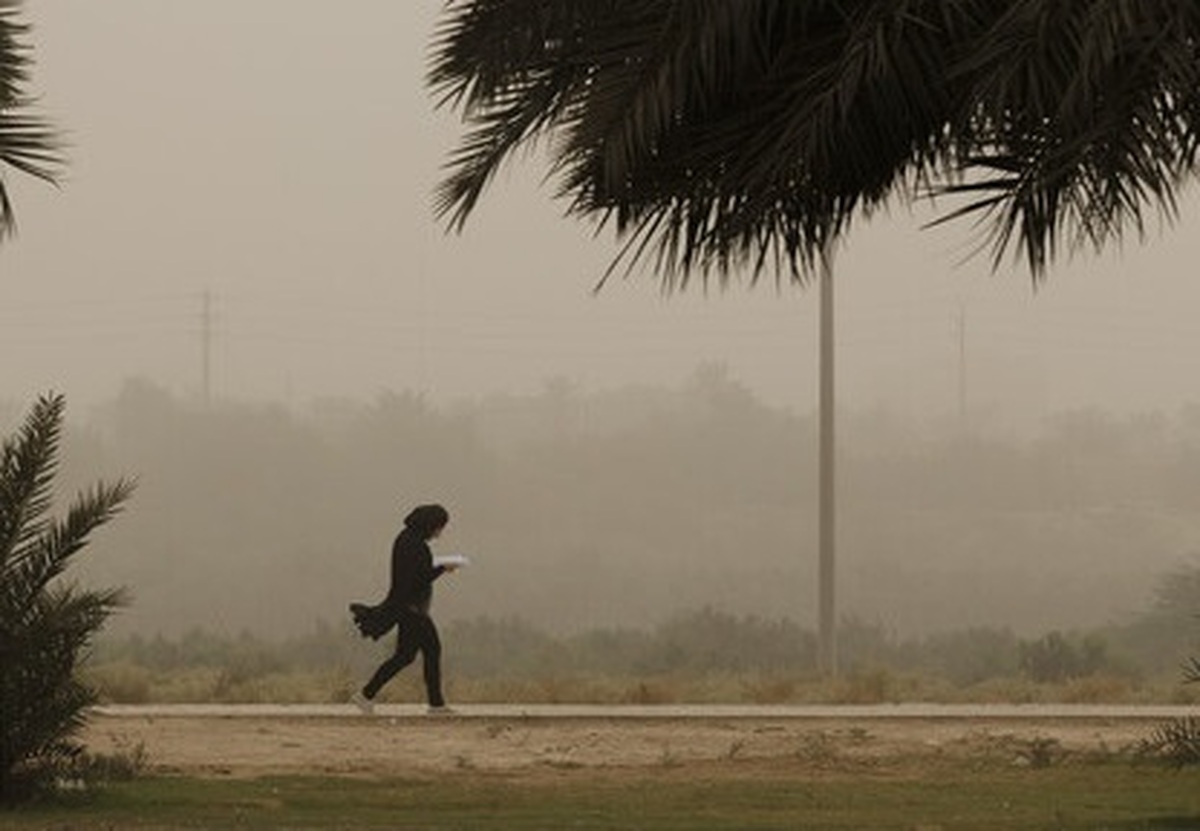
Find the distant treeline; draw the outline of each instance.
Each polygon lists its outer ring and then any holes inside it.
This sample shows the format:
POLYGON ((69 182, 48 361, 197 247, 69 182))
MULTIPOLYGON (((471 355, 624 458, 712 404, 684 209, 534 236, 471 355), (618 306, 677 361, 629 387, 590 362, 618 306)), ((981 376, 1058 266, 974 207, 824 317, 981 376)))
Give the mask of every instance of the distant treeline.
MULTIPOLYGON (((405 511, 417 501, 442 500, 455 517, 439 548, 470 554, 473 565, 438 585, 434 611, 443 622, 522 620, 560 640, 595 631, 649 631, 697 608, 723 609, 741 619, 813 621, 816 601, 816 428, 812 417, 766 406, 720 367, 708 366, 675 389, 638 387, 587 394, 560 380, 529 396, 494 396, 436 407, 416 392, 384 393, 372 402, 325 401, 304 407, 181 399, 145 381, 130 381, 112 401, 87 413, 70 410, 62 485, 69 491, 118 474, 139 477, 139 490, 127 513, 93 543, 78 574, 81 579, 130 587, 135 604, 111 623, 113 633, 176 638, 195 630, 281 640, 307 631, 315 620, 342 620, 348 601, 377 599, 385 590, 390 542, 405 511)), ((839 436, 839 612, 898 634, 898 644, 939 632, 1012 629, 1019 638, 1126 623, 1153 603, 1153 587, 1163 575, 1200 561, 1200 407, 1169 416, 1119 418, 1091 411, 1049 418, 1038 436, 1005 435, 965 423, 918 423, 883 412, 842 413, 839 436)), ((804 634, 788 631, 783 639, 803 650, 804 634)))

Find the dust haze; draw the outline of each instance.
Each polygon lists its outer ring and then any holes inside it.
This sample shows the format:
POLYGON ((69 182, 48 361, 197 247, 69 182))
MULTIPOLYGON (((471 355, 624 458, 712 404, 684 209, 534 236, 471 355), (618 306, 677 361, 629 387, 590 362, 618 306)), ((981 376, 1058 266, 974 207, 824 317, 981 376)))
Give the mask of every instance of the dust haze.
MULTIPOLYGON (((560 634, 595 628, 648 627, 700 607, 807 624, 815 616, 815 427, 813 418, 766 405, 719 365, 709 365, 674 388, 639 386, 589 394, 559 379, 532 396, 494 395, 439 408, 413 392, 386 393, 369 402, 330 398, 296 414, 279 405, 185 401, 146 381, 134 381, 71 430, 62 486, 76 490, 101 471, 136 470, 141 488, 128 513, 99 535, 81 573, 92 581, 132 586, 137 602, 112 625, 115 631, 179 634, 195 628, 286 637, 308 631, 319 622, 344 622, 349 600, 378 601, 386 588, 390 542, 410 506, 434 499, 449 505, 453 519, 435 550, 471 556, 470 567, 440 580, 435 603, 441 619, 517 618, 560 634)), ((1021 634, 1117 623, 1147 609, 1153 585, 1169 571, 1193 564, 1200 472, 1200 407, 1173 417, 1121 419, 1085 410, 1049 420, 1036 436, 1021 438, 966 432, 875 411, 844 416, 839 553, 842 614, 907 635, 971 626, 1009 627, 1021 634)))
MULTIPOLYGON (((422 87, 427 49, 441 1, 362 0, 344 7, 293 0, 191 4, 136 0, 29 0, 39 108, 65 129, 72 166, 61 189, 13 179, 20 234, 0 248, 0 417, 9 426, 40 391, 65 392, 71 421, 66 486, 129 473, 142 481, 128 514, 97 535, 85 576, 130 585, 137 601, 112 627, 172 633, 195 627, 283 634, 341 615, 350 599, 369 599, 386 584, 386 551, 406 507, 440 498, 455 516, 441 549, 468 552, 476 562, 437 591, 441 618, 516 615, 555 629, 651 623, 697 605, 810 621, 815 601, 816 294, 802 287, 734 284, 665 296, 648 272, 591 291, 617 249, 607 235, 563 217, 535 157, 501 177, 462 236, 446 235, 431 216, 430 195, 460 129, 422 87)), ((837 257, 840 611, 910 632, 984 623, 1036 629, 1095 624, 1138 610, 1161 572, 1197 557, 1200 426, 1195 366, 1200 215, 1190 193, 1177 226, 1115 252, 1066 260, 1040 288, 1007 262, 994 271, 962 224, 927 229, 928 207, 876 216, 854 228, 837 257)))

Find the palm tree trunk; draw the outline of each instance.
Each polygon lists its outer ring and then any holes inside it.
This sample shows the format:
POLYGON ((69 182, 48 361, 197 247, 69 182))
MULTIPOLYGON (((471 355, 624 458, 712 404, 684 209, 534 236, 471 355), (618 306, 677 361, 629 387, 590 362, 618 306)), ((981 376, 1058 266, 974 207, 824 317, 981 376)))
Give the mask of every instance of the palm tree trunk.
POLYGON ((833 257, 831 249, 827 244, 821 255, 820 293, 819 416, 819 506, 818 529, 819 542, 818 607, 818 663, 821 674, 827 677, 836 677, 837 671, 835 592, 835 529, 836 525, 835 494, 835 419, 833 257))

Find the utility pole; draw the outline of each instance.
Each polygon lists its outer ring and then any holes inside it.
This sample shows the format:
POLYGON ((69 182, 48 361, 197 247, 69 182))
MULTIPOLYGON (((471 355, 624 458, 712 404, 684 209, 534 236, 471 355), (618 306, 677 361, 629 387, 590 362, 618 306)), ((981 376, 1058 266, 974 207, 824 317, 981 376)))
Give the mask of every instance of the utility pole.
POLYGON ((967 416, 967 381, 966 358, 966 324, 965 305, 960 305, 958 319, 958 396, 959 424, 961 431, 966 432, 967 416))
POLYGON ((818 519, 819 555, 818 582, 818 664, 821 675, 830 678, 837 676, 836 616, 835 593, 835 541, 836 512, 835 505, 835 458, 834 307, 832 249, 827 245, 821 256, 820 290, 819 353, 819 515, 818 519))
POLYGON ((212 335, 212 299, 210 290, 205 289, 202 296, 201 329, 202 371, 202 400, 204 405, 209 406, 211 399, 211 357, 212 335))

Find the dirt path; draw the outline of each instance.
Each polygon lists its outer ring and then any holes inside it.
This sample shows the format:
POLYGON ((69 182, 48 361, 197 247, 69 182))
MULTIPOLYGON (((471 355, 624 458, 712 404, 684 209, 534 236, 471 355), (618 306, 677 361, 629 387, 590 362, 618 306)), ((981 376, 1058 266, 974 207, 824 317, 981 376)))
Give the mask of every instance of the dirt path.
POLYGON ((1144 717, 856 717, 740 716, 635 718, 601 716, 530 717, 512 716, 432 717, 417 714, 340 717, 325 715, 98 714, 94 715, 84 737, 90 749, 99 753, 144 751, 150 770, 156 772, 245 777, 279 772, 345 775, 429 775, 460 770, 531 774, 539 771, 668 768, 726 761, 783 763, 813 770, 881 768, 910 763, 997 758, 1019 765, 1037 764, 1083 754, 1128 752, 1162 720, 1144 717))

